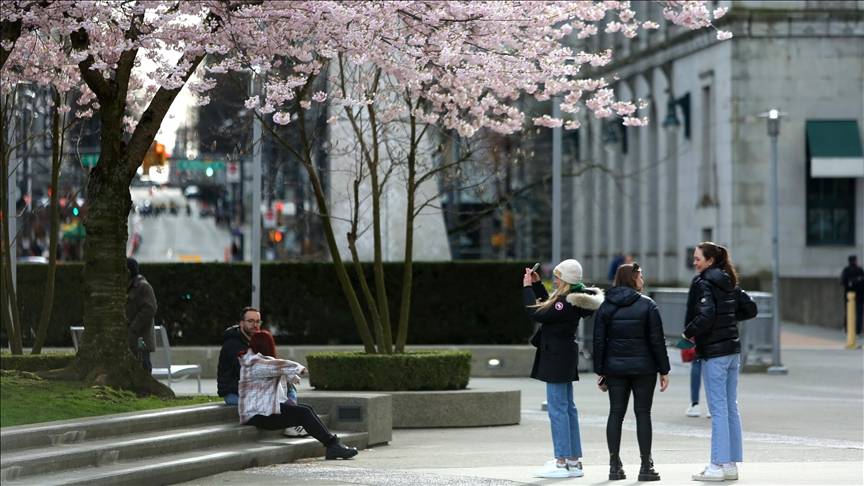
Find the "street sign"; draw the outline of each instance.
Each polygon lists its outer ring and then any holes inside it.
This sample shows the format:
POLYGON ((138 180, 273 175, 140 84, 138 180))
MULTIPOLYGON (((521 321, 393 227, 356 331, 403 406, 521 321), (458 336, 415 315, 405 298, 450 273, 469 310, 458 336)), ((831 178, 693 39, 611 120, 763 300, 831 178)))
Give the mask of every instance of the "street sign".
POLYGON ((80 157, 81 165, 86 168, 94 167, 97 165, 100 154, 96 153, 97 154, 82 154, 80 157))
POLYGON ((205 171, 209 169, 216 171, 225 169, 225 162, 218 160, 199 160, 195 159, 189 160, 180 159, 172 162, 176 170, 187 171, 205 171))
POLYGON ((226 170, 226 183, 237 183, 241 182, 239 166, 239 162, 228 162, 225 164, 226 170))

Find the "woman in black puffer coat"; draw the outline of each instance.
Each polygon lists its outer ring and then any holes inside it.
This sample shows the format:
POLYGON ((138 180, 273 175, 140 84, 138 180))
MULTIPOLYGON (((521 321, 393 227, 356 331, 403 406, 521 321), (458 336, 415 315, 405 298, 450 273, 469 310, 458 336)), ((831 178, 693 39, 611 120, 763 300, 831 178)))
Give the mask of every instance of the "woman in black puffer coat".
POLYGON ((634 407, 637 423, 637 434, 641 458, 639 481, 655 481, 661 478, 654 469, 651 456, 652 428, 650 416, 654 392, 659 374, 661 392, 667 390, 670 367, 660 314, 654 301, 640 293, 644 285, 643 275, 638 263, 619 265, 612 288, 607 291, 605 300, 595 315, 593 350, 595 372, 601 377, 601 389, 608 388, 610 409, 607 425, 607 442, 610 454, 610 480, 626 479, 619 456, 622 425, 631 392, 634 397, 634 407))
POLYGON ((691 284, 688 298, 684 338, 695 340, 698 359, 703 359, 702 372, 709 409, 712 417, 711 460, 703 471, 692 476, 693 480, 706 481, 738 480, 737 463, 743 460, 741 421, 737 401, 737 386, 740 363, 740 345, 737 322, 755 317, 757 313, 757 306, 748 295, 738 287, 738 277, 726 247, 710 242, 702 242, 695 248, 693 263, 698 273, 691 284))

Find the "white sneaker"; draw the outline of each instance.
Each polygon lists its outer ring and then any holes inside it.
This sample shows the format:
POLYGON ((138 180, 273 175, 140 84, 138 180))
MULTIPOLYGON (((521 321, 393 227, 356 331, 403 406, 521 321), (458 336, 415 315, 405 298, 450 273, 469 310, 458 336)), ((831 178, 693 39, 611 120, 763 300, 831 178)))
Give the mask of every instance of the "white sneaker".
POLYGON ((692 405, 687 408, 685 412, 686 416, 689 417, 699 417, 700 415, 700 411, 698 403, 697 405, 692 405))
POLYGON ((570 472, 566 464, 558 464, 557 461, 550 465, 548 461, 543 468, 534 472, 534 477, 543 478, 567 478, 571 477, 570 472))
POLYGON ((283 430, 283 435, 287 437, 293 437, 297 438, 306 437, 310 434, 301 426, 296 426, 294 427, 289 427, 283 430))
POLYGON ((567 466, 569 470, 569 477, 584 477, 583 467, 581 461, 577 461, 573 462, 568 460, 567 462, 567 466))
POLYGON ((714 464, 710 464, 704 468, 702 472, 692 475, 692 480, 697 481, 720 482, 725 481, 725 476, 723 468, 714 464))
POLYGON ((731 463, 731 465, 723 465, 722 468, 725 480, 738 480, 738 471, 736 463, 731 463))

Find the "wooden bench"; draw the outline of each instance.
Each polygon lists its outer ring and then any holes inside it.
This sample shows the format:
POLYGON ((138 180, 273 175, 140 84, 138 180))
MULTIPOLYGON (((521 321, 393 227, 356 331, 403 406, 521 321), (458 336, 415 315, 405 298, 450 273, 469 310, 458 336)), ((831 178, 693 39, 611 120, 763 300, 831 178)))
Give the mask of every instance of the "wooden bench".
MULTIPOLYGON (((162 326, 154 326, 154 340, 156 347, 151 356, 153 364, 152 374, 154 378, 167 380, 170 388, 171 383, 193 376, 197 379, 197 392, 201 394, 201 369, 200 365, 196 364, 173 365, 171 360, 170 345, 166 329, 162 326)), ((84 330, 84 326, 71 326, 70 331, 72 335, 73 345, 76 351, 78 350, 84 330)))

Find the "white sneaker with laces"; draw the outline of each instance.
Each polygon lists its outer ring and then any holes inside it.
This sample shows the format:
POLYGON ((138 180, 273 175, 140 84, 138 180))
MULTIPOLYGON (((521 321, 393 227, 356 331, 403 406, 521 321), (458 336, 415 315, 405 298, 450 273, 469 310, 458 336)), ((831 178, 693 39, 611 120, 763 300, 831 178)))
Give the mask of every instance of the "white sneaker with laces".
POLYGON ((698 403, 697 405, 692 405, 687 408, 685 412, 686 416, 689 417, 699 417, 700 415, 700 411, 698 403))
POLYGON ((287 437, 295 437, 297 438, 306 437, 309 435, 302 426, 296 426, 292 427, 289 427, 283 430, 283 435, 287 437))
POLYGON ((738 471, 737 466, 734 462, 729 465, 723 465, 722 468, 725 480, 738 480, 738 471))
POLYGON ((725 476, 723 468, 714 464, 710 464, 704 468, 702 472, 692 475, 692 479, 696 481, 721 482, 725 480, 725 476))
POLYGON ((566 464, 558 464, 557 461, 553 461, 545 463, 543 468, 534 472, 534 477, 543 478, 567 478, 571 477, 570 472, 566 464))
POLYGON ((567 460, 567 466, 569 470, 570 477, 584 477, 583 467, 581 461, 573 461, 567 460))

